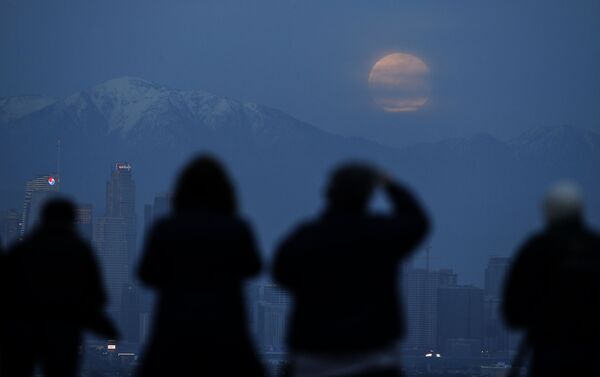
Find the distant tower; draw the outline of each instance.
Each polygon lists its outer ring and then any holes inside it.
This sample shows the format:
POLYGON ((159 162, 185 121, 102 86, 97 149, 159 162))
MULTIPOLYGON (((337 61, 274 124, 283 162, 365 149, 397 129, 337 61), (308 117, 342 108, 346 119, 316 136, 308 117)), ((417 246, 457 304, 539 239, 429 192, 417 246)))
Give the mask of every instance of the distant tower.
POLYGON ((144 204, 144 233, 149 232, 154 222, 160 218, 165 216, 169 214, 170 208, 170 196, 167 194, 160 194, 154 197, 153 204, 144 204))
POLYGON ((78 227, 80 233, 83 238, 89 241, 91 241, 93 237, 93 208, 91 204, 84 204, 76 206, 76 223, 78 227))
POLYGON ((485 295, 490 296, 501 298, 504 281, 505 276, 510 265, 511 259, 508 257, 491 257, 486 268, 485 273, 485 295))
POLYGON ((47 200, 58 192, 60 186, 58 176, 48 175, 41 175, 28 181, 26 183, 24 200, 20 226, 20 237, 22 238, 25 233, 33 227, 38 219, 40 209, 47 200))
POLYGON ((502 301, 503 299, 502 294, 505 278, 511 263, 511 259, 507 257, 491 257, 485 270, 484 322, 486 332, 484 345, 486 350, 492 355, 507 356, 512 347, 512 342, 515 337, 511 335, 505 326, 501 314, 502 301))
POLYGON ((484 334, 484 296, 483 289, 471 286, 457 285, 440 286, 438 293, 438 350, 449 356, 460 357, 476 357, 481 356, 484 334))
POLYGON ((291 306, 291 299, 289 295, 279 287, 273 284, 260 284, 258 287, 258 299, 254 304, 253 313, 256 318, 251 319, 255 327, 253 330, 258 336, 261 351, 266 352, 280 352, 285 351, 285 337, 289 313, 291 306))
POLYGON ((124 298, 122 292, 128 292, 128 287, 134 283, 131 274, 132 269, 136 254, 136 233, 135 196, 135 183, 132 177, 132 166, 126 162, 117 162, 114 166, 106 186, 106 211, 104 216, 98 218, 94 226, 93 241, 106 272, 106 279, 110 300, 109 311, 123 324, 124 309, 130 312, 130 308, 123 307, 124 298))

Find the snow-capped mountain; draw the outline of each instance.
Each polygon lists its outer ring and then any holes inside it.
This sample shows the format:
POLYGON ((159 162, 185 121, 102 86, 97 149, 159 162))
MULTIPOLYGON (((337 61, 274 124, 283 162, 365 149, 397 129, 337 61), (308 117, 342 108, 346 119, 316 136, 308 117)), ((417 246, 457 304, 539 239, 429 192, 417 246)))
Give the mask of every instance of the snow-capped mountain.
POLYGON ((201 91, 177 91, 138 78, 125 77, 111 80, 94 87, 90 92, 91 100, 106 118, 108 122, 109 130, 117 130, 123 134, 127 134, 140 125, 157 127, 166 126, 173 122, 193 122, 214 128, 225 120, 229 121, 233 118, 254 115, 260 121, 260 113, 257 106, 253 104, 244 104, 233 100, 220 97, 201 91), (163 115, 171 113, 171 119, 163 115))
POLYGON ((0 98, 0 124, 14 121, 50 105, 56 101, 56 98, 44 96, 35 96, 32 95, 28 96, 4 97, 0 98))
POLYGON ((93 203, 97 215, 103 214, 105 184, 113 162, 126 160, 132 164, 137 188, 138 207, 151 201, 157 193, 169 191, 176 172, 196 152, 210 151, 225 160, 238 186, 244 209, 254 220, 264 244, 271 246, 297 219, 314 213, 320 205, 321 192, 327 172, 338 162, 352 158, 368 159, 410 183, 425 201, 434 220, 435 231, 430 242, 441 266, 457 267, 459 273, 466 273, 467 281, 477 281, 480 271, 461 270, 452 260, 472 260, 482 267, 490 254, 509 254, 524 235, 539 223, 538 202, 548 185, 558 179, 569 178, 580 182, 588 194, 588 213, 595 224, 600 224, 600 178, 600 134, 568 125, 530 130, 507 142, 486 134, 431 143, 423 143, 400 149, 388 148, 365 140, 340 136, 322 131, 278 110, 256 104, 246 103, 200 91, 177 90, 140 79, 126 77, 112 80, 61 99, 45 97, 13 97, 0 99, 0 170, 3 180, 0 190, 0 209, 21 206, 25 181, 35 175, 56 171, 57 139, 61 140, 61 178, 63 190, 76 196, 78 200, 93 203))

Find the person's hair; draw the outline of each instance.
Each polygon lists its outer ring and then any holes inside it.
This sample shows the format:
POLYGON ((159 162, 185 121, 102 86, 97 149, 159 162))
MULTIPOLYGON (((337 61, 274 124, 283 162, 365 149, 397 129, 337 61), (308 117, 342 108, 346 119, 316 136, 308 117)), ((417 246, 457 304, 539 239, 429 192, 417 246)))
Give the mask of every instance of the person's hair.
POLYGON ((41 222, 45 225, 74 225, 76 218, 76 212, 74 204, 70 200, 61 198, 62 199, 52 199, 45 203, 41 212, 41 222))
POLYGON ((326 193, 329 205, 337 208, 353 210, 362 210, 366 208, 376 184, 376 176, 375 171, 370 165, 359 162, 353 162, 344 164, 337 168, 331 173, 326 193))
POLYGON ((193 209, 198 210, 211 210, 234 214, 237 210, 237 204, 233 186, 225 170, 216 158, 208 155, 202 155, 193 159, 181 172, 177 182, 173 200, 173 206, 176 212, 193 209))
POLYGON ((583 213, 583 199, 580 188, 574 183, 567 181, 563 181, 553 185, 547 193, 543 203, 543 209, 547 224, 553 225, 559 225, 564 223, 568 223, 581 220, 583 213))

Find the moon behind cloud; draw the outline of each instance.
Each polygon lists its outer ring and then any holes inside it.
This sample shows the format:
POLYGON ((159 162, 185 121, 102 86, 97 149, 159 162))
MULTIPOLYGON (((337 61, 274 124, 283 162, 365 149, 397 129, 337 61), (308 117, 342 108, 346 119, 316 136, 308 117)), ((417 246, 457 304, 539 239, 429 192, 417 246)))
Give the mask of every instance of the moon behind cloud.
POLYGON ((385 111, 390 112, 406 112, 415 111, 422 107, 428 100, 430 87, 429 76, 429 69, 423 60, 413 55, 405 53, 393 53, 386 56, 377 61, 370 71, 368 81, 371 94, 375 103, 385 111))

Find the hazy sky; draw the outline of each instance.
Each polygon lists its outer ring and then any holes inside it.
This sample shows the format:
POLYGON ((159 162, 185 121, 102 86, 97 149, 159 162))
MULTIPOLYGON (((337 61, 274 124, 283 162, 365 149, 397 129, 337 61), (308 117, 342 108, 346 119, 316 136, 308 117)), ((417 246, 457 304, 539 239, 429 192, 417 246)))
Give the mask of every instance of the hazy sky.
POLYGON ((184 89, 201 89, 221 95, 276 107, 314 125, 337 133, 358 135, 395 145, 487 132, 505 138, 531 127, 568 123, 600 131, 600 2, 596 0, 519 2, 515 1, 306 1, 223 1, 186 0, 152 1, 59 1, 0 0, 0 95, 35 94, 63 95, 92 86, 111 78, 129 75, 184 89), (372 103, 366 82, 371 65, 390 52, 411 52, 425 61, 431 70, 431 97, 426 107, 414 113, 384 113, 372 103))

